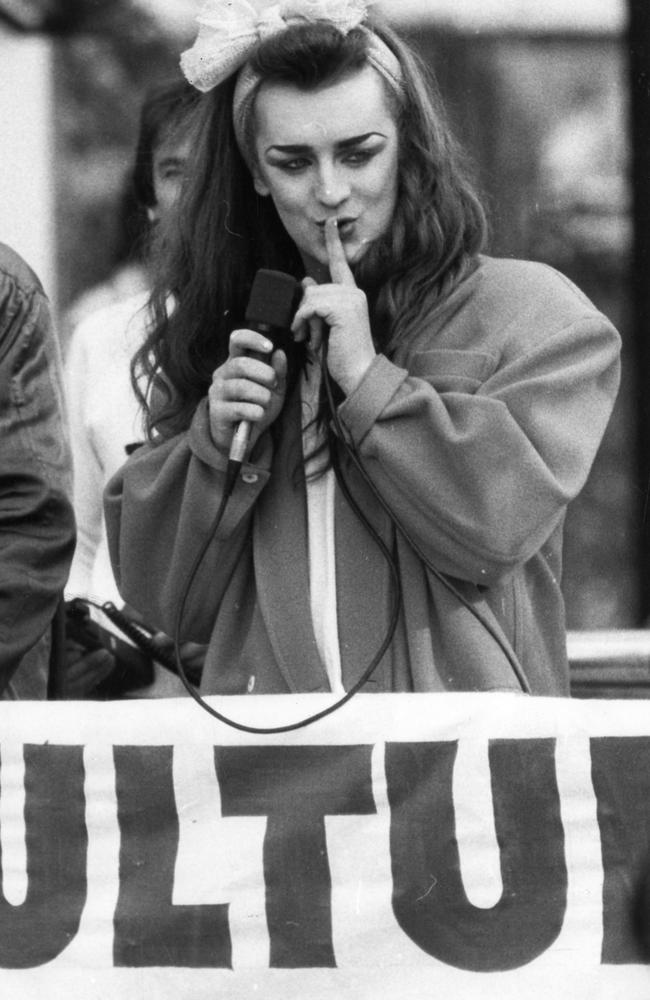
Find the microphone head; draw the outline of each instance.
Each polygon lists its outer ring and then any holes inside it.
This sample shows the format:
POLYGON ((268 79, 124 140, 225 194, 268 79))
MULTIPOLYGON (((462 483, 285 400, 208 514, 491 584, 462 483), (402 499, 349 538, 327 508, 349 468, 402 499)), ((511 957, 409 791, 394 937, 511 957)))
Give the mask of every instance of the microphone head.
POLYGON ((297 301, 299 286, 297 281, 291 276, 279 271, 260 269, 255 276, 246 310, 245 319, 248 326, 254 327, 258 325, 284 329, 290 326, 297 301))

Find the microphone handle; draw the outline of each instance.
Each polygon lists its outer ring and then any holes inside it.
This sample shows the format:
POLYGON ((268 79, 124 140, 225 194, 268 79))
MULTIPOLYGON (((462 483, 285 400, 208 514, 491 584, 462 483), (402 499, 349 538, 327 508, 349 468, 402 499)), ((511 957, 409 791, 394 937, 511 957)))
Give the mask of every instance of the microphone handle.
MULTIPOLYGON (((250 421, 244 419, 238 423, 233 436, 229 453, 229 462, 236 463, 239 467, 243 463, 248 451, 252 427, 250 421)), ((267 364, 269 363, 269 356, 255 351, 247 351, 247 356, 255 358, 267 364)), ((263 328, 260 323, 258 329, 262 332, 267 333, 267 328, 263 328)))
POLYGON ((241 420, 237 426, 233 436, 229 453, 229 461, 242 465, 248 450, 251 431, 251 425, 249 420, 241 420))

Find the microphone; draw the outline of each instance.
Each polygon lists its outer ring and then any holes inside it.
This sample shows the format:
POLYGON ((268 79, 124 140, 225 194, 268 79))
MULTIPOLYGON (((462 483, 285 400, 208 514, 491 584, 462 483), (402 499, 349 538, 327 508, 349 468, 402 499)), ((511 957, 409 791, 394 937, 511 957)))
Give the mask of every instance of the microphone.
MULTIPOLYGON (((289 329, 297 301, 299 286, 297 281, 291 276, 282 272, 260 268, 255 275, 245 315, 246 327, 261 333, 271 340, 275 349, 281 348, 287 351, 293 343, 289 329)), ((243 462, 249 446, 251 427, 250 421, 242 420, 235 430, 229 454, 229 468, 234 467, 235 474, 243 462)), ((257 352, 248 352, 249 356, 255 357, 268 364, 270 358, 257 352)))

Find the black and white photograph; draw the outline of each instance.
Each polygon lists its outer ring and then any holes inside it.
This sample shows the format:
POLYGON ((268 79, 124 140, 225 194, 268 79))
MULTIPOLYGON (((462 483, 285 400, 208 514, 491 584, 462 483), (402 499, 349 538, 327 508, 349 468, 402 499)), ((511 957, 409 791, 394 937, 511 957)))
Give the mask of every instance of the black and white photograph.
POLYGON ((641 0, 0 0, 0 989, 17 1000, 209 1000, 394 1000, 648 999, 650 980, 650 4, 641 0))

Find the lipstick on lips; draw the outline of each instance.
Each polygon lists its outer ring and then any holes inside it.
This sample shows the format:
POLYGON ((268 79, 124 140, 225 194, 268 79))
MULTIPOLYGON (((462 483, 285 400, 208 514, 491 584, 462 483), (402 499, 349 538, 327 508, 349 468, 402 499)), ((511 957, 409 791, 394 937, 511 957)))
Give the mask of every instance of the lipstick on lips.
MULTIPOLYGON (((342 217, 337 219, 337 227, 341 240, 343 241, 351 236, 357 220, 357 217, 342 217)), ((320 229, 324 232, 325 224, 327 220, 320 220, 317 224, 320 229)))

